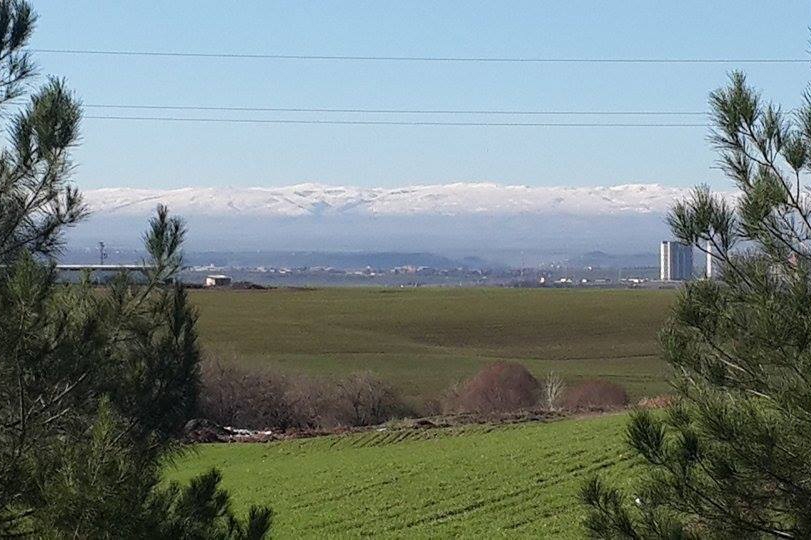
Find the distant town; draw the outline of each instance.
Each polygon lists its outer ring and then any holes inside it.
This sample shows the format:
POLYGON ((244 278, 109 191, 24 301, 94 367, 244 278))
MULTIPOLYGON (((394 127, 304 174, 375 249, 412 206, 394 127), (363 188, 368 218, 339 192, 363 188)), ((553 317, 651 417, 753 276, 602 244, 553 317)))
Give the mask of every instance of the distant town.
MULTIPOLYGON (((694 248, 675 241, 662 241, 659 247, 659 265, 645 264, 652 256, 614 256, 600 252, 592 252, 574 257, 562 257, 533 265, 506 266, 471 257, 455 259, 427 253, 320 253, 316 252, 252 253, 192 253, 186 257, 193 262, 182 270, 180 278, 190 286, 244 288, 279 287, 368 286, 411 287, 435 286, 454 287, 488 286, 533 288, 539 287, 650 288, 671 288, 686 280, 712 275, 711 257, 706 254, 706 263, 695 268, 694 248)), ((68 258, 71 262, 60 267, 68 276, 82 269, 91 270, 101 282, 114 270, 140 270, 143 264, 137 252, 111 249, 100 243, 95 251, 88 249, 72 252, 68 258)))

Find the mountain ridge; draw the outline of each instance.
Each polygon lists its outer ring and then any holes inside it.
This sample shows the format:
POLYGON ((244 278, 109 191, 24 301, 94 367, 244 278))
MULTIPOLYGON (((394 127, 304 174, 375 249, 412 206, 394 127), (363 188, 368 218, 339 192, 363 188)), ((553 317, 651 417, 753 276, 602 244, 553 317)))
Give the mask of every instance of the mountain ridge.
POLYGON ((293 217, 331 215, 405 216, 426 215, 511 215, 534 214, 543 215, 566 214, 579 216, 665 213, 677 199, 686 195, 689 189, 650 183, 633 183, 610 186, 576 187, 533 187, 522 185, 505 185, 487 182, 457 182, 445 184, 421 184, 391 188, 369 188, 306 183, 277 187, 187 187, 174 189, 108 188, 84 191, 85 200, 93 213, 124 215, 148 215, 160 203, 166 204, 175 212, 186 215, 210 216, 241 215, 257 217, 293 217))

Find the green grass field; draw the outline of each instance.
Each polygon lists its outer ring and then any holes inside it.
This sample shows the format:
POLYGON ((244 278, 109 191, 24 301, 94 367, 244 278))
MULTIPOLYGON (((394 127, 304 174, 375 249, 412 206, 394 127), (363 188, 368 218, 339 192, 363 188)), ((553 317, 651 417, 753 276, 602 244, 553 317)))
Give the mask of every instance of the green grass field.
POLYGON ((192 298, 200 309, 200 334, 205 349, 228 361, 236 361, 247 367, 271 366, 286 371, 331 376, 369 369, 396 385, 406 396, 418 398, 436 397, 452 383, 472 375, 484 364, 498 360, 514 360, 524 364, 540 378, 553 369, 571 382, 587 378, 604 378, 623 384, 634 397, 667 392, 665 364, 659 360, 656 335, 666 316, 673 297, 673 290, 555 290, 476 288, 454 289, 351 289, 329 288, 316 290, 226 291, 194 291, 192 298))
POLYGON ((626 487, 632 477, 632 458, 623 440, 627 414, 555 421, 547 424, 516 424, 500 426, 476 426, 418 431, 384 431, 264 444, 199 445, 169 471, 169 479, 183 481, 216 465, 224 473, 224 485, 234 496, 235 508, 243 512, 252 504, 272 505, 277 517, 272 534, 277 537, 356 537, 366 535, 398 537, 490 537, 581 538, 585 533, 580 525, 585 511, 576 498, 580 485, 589 474, 600 473, 626 487))
MULTIPOLYGON (((421 431, 395 429, 266 444, 201 445, 170 468, 168 478, 183 481, 213 466, 220 467, 237 508, 245 512, 251 504, 269 504, 276 512, 274 535, 281 537, 355 537, 367 535, 395 537, 506 537, 582 538, 583 507, 577 502, 577 492, 586 476, 597 471, 622 484, 631 482, 632 459, 622 440, 626 414, 539 423, 448 428, 421 431)), ((237 362, 248 368, 266 367, 332 377, 368 368, 398 386, 408 397, 434 398, 455 381, 468 377, 489 361, 508 360, 519 361, 540 377, 553 369, 572 382, 587 378, 605 378, 622 384, 636 397, 667 392, 665 364, 658 358, 657 334, 673 300, 673 291, 468 289, 347 289, 263 291, 194 291, 193 300, 200 309, 200 334, 205 349, 224 360, 237 362)))

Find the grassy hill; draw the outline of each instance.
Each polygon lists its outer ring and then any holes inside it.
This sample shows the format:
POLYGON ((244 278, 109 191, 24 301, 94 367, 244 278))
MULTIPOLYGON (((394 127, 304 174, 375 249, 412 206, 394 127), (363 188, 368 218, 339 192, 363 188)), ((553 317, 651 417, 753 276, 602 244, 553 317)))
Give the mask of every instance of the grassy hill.
POLYGON ((235 361, 249 367, 265 366, 329 376, 369 369, 390 381, 410 397, 434 397, 456 381, 470 376, 486 363, 498 360, 515 360, 524 364, 539 377, 553 369, 569 380, 600 377, 623 384, 636 397, 666 392, 665 366, 658 358, 657 335, 673 298, 673 290, 559 290, 481 288, 450 289, 327 289, 313 290, 229 291, 195 291, 192 296, 201 313, 199 329, 205 349, 228 361, 235 361))
POLYGON ((550 423, 399 431, 390 429, 359 434, 261 444, 199 445, 169 471, 169 478, 182 481, 215 465, 224 473, 224 486, 233 492, 237 509, 244 511, 252 504, 270 504, 276 513, 275 537, 355 537, 363 535, 407 537, 490 537, 581 538, 584 533, 581 527, 583 511, 576 498, 584 477, 598 471, 619 482, 628 484, 633 462, 623 441, 626 414, 558 421, 550 423))

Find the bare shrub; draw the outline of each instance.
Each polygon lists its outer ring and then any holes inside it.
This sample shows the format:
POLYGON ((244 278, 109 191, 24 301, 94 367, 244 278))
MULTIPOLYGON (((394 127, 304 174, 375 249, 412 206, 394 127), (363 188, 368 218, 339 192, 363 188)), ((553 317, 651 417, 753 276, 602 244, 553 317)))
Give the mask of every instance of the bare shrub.
POLYGON ((651 397, 645 397, 639 400, 636 406, 640 408, 653 409, 665 408, 669 407, 675 403, 675 399, 674 395, 665 394, 651 397))
POLYGON ((460 412, 460 399, 467 381, 457 381, 453 383, 444 391, 439 400, 440 408, 440 412, 443 414, 451 414, 460 412))
POLYGON ((202 416, 219 424, 256 429, 261 429, 272 426, 284 429, 296 424, 286 396, 288 385, 287 379, 282 375, 269 370, 249 371, 236 367, 232 363, 226 364, 216 359, 208 359, 202 364, 199 409, 202 416))
POLYGON ((491 413, 512 411, 537 405, 540 394, 540 385, 536 378, 523 365, 513 362, 497 362, 484 367, 472 378, 462 385, 451 390, 447 397, 452 408, 459 412, 491 413))
POLYGON ((392 386, 369 372, 356 373, 337 381, 314 378, 302 375, 288 376, 269 370, 246 370, 213 358, 203 362, 199 412, 202 417, 222 425, 253 429, 323 428, 329 429, 341 426, 362 426, 379 424, 397 417, 414 416, 415 410, 402 399, 392 386))
POLYGON ((624 388, 619 385, 605 380, 598 379, 581 383, 566 391, 564 395, 563 402, 566 409, 573 410, 588 410, 592 409, 605 410, 621 408, 627 406, 629 400, 628 395, 624 388))
POLYGON ((335 388, 335 398, 333 403, 334 419, 341 425, 359 426, 380 424, 394 417, 410 415, 411 411, 392 386, 369 371, 355 373, 338 382, 335 388))
POLYGON ((412 405, 418 417, 427 417, 440 415, 443 411, 443 404, 441 399, 437 398, 429 398, 420 401, 416 400, 414 404, 412 405))
POLYGON ((331 383, 317 378, 301 375, 288 378, 288 386, 286 394, 287 402, 291 409, 291 414, 296 420, 295 426, 303 428, 318 428, 333 427, 337 424, 334 418, 334 389, 331 383))
POLYGON ((543 383, 543 404, 545 409, 549 411, 556 411, 560 409, 566 386, 562 378, 555 371, 550 371, 543 383))

